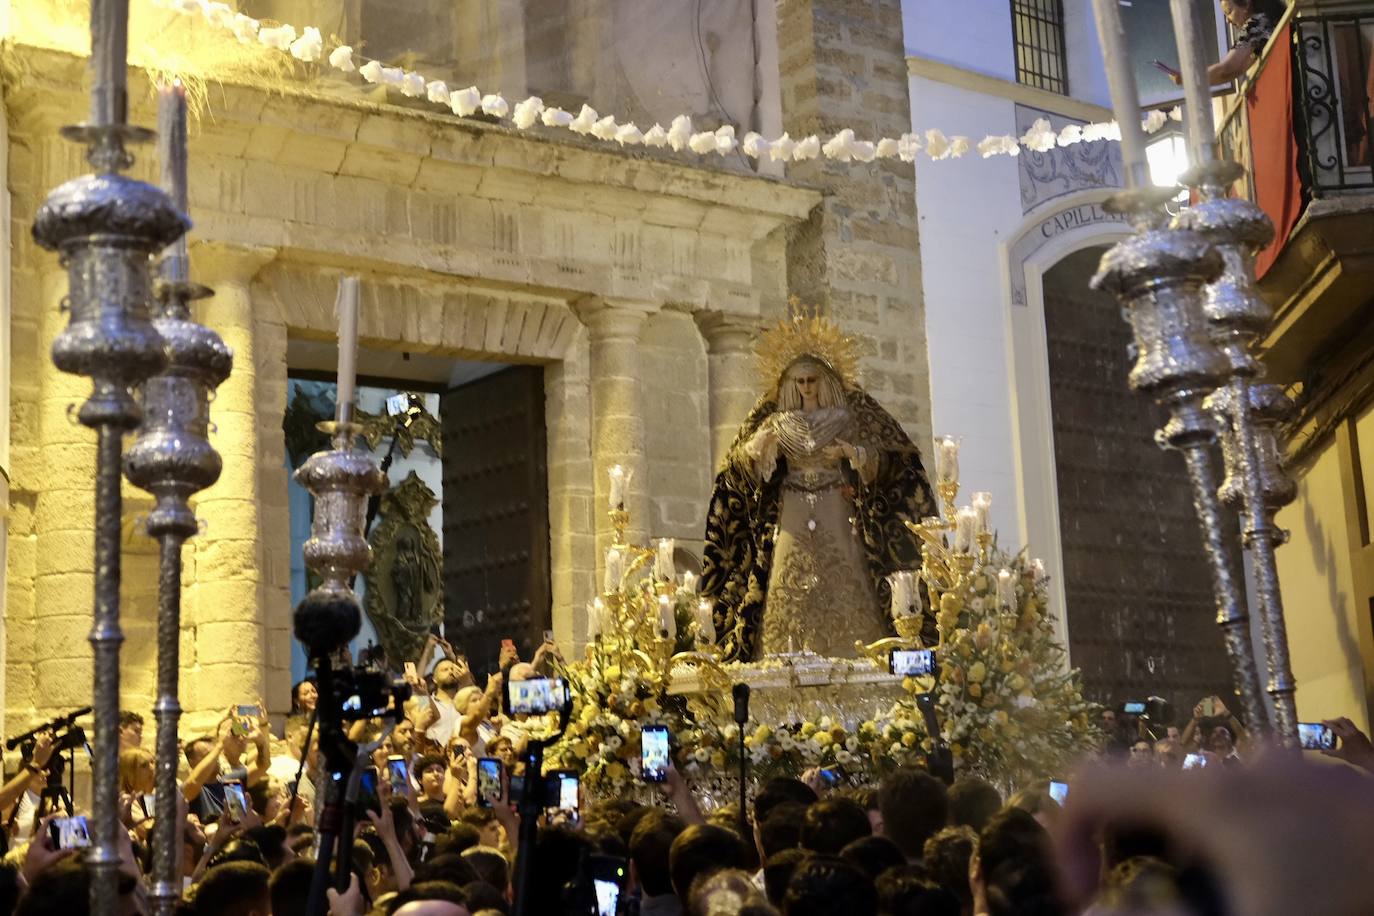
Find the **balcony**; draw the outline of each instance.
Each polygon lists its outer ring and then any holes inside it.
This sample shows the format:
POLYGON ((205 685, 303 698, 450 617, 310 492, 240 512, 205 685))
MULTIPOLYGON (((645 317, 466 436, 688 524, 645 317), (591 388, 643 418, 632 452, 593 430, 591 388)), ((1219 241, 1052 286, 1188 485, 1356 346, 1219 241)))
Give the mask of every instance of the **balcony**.
POLYGON ((1274 380, 1298 386, 1301 427, 1322 426, 1319 415, 1344 398, 1353 377, 1364 375, 1374 350, 1374 188, 1374 2, 1335 4, 1300 1, 1283 17, 1263 55, 1235 95, 1228 98, 1219 125, 1219 142, 1225 154, 1246 166, 1247 173, 1237 191, 1259 204, 1273 219, 1279 237, 1258 259, 1259 286, 1276 311, 1274 325, 1264 344, 1264 359, 1274 380))

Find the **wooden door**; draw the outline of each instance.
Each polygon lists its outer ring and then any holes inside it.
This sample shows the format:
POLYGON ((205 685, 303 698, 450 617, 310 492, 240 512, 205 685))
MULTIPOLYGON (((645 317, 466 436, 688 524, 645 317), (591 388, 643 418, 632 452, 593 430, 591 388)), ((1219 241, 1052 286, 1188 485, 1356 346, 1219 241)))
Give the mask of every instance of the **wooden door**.
POLYGON ((1065 257, 1044 276, 1044 293, 1055 457, 1071 662, 1082 670, 1088 698, 1108 705, 1156 694, 1170 701, 1181 724, 1203 695, 1233 696, 1232 677, 1218 627, 1210 577, 1181 454, 1156 447, 1152 434, 1168 417, 1150 398, 1128 388, 1130 331, 1114 298, 1087 287, 1103 249, 1088 249, 1065 257))
POLYGON ((522 659, 529 660, 551 624, 546 431, 545 427, 543 369, 518 365, 448 391, 441 398, 440 410, 443 429, 443 521, 446 636, 458 651, 467 655, 480 684, 485 673, 495 670, 501 639, 515 639, 522 659))

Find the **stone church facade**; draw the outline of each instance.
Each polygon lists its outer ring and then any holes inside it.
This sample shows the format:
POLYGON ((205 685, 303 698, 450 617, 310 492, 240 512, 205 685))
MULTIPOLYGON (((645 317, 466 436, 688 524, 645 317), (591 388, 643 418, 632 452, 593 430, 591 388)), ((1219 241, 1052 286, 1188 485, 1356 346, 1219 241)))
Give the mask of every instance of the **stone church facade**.
MULTIPOLYGON (((229 704, 262 697, 274 714, 289 708, 291 615, 286 462, 283 429, 292 340, 333 340, 335 284, 345 272, 362 277, 361 355, 384 351, 542 366, 546 403, 550 578, 555 636, 568 648, 584 637, 583 607, 598 589, 600 558, 610 539, 605 468, 618 462, 636 470, 630 493, 633 539, 670 536, 698 548, 713 469, 756 396, 751 342, 760 327, 784 315, 790 294, 823 307, 862 342, 866 383, 922 444, 930 439, 928 389, 911 165, 795 163, 784 177, 757 175, 674 156, 640 154, 360 99, 321 96, 300 85, 273 92, 218 85, 191 136, 192 274, 217 292, 197 313, 235 349, 235 370, 212 404, 213 442, 225 459, 221 479, 195 502, 205 530, 185 548, 182 699, 192 728, 212 722, 229 704)), ((84 114, 84 60, 18 44, 4 89, 4 175, 8 196, 8 427, 3 699, 7 732, 89 702, 94 438, 67 414, 87 393, 83 380, 56 372, 48 355, 53 337, 64 325, 65 272, 29 236, 30 219, 51 187, 86 170, 79 150, 56 134, 84 114)), ((794 137, 852 126, 861 134, 899 135, 910 123, 898 3, 885 0, 780 0, 775 9, 782 124, 794 137)), ((123 626, 124 706, 147 713, 153 696, 157 547, 139 528, 151 500, 126 485, 123 626)), ((132 74, 133 122, 155 122, 147 82, 132 74)), ((137 177, 155 181, 155 156, 138 149, 137 177)))

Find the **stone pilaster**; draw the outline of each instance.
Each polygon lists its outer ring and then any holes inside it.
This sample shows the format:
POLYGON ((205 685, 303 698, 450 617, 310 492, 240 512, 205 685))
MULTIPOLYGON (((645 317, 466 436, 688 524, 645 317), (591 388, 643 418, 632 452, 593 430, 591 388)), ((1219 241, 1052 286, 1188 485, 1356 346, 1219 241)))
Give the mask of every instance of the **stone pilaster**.
POLYGON ((215 290, 214 296, 198 304, 198 319, 218 332, 234 352, 234 369, 211 403, 212 442, 224 461, 219 482, 201 493, 195 504, 205 530, 189 543, 194 547, 195 575, 184 610, 183 705, 191 722, 205 726, 232 703, 249 703, 266 694, 266 657, 268 637, 264 598, 267 585, 264 539, 268 529, 261 476, 260 417, 271 415, 261 402, 258 381, 262 333, 251 290, 254 278, 274 256, 273 250, 204 243, 193 247, 192 277, 215 290))
MULTIPOLYGON (((641 364, 639 349, 644 326, 653 307, 596 298, 579 303, 578 312, 589 333, 592 418, 592 458, 594 481, 593 515, 599 555, 610 542, 611 528, 607 513, 609 505, 609 468, 619 463, 634 474, 625 501, 631 518, 627 536, 631 542, 641 543, 648 537, 649 503, 647 490, 646 429, 640 392, 641 364)), ((598 575, 604 559, 598 556, 598 575)))
POLYGON ((709 384, 709 416, 713 469, 719 469, 740 426, 760 394, 754 370, 753 347, 757 331, 757 320, 713 311, 696 313, 697 324, 707 344, 709 384))

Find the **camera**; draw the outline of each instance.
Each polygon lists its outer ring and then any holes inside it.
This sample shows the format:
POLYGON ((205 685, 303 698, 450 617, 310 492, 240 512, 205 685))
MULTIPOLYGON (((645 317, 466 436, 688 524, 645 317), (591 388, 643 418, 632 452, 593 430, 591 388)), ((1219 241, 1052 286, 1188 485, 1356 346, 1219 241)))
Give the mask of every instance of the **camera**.
POLYGON ((899 649, 890 653, 890 671, 893 675, 908 676, 938 675, 939 671, 934 649, 903 650, 899 649))
POLYGON ((340 702, 340 715, 344 721, 385 717, 390 717, 398 721, 403 714, 404 703, 411 697, 411 687, 403 680, 397 680, 380 670, 365 668, 334 672, 335 695, 342 698, 340 702))
POLYGON ((508 714, 543 715, 550 712, 561 712, 570 705, 571 696, 566 682, 559 678, 538 678, 520 681, 508 681, 505 686, 506 705, 508 714))

